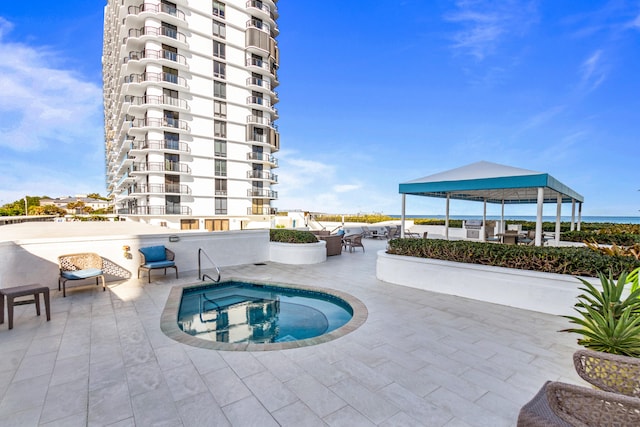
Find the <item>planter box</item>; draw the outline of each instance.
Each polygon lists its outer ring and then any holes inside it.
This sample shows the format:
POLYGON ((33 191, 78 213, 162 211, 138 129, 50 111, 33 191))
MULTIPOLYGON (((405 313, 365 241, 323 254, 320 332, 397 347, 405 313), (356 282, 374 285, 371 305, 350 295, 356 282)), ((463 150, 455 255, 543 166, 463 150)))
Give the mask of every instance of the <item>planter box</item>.
POLYGON ((269 242, 270 261, 286 264, 313 264, 325 262, 327 254, 325 241, 320 241, 316 243, 303 243, 299 244, 289 243, 269 242))
MULTIPOLYGON (((380 280, 395 284, 446 294, 556 315, 575 315, 573 307, 577 301, 577 296, 582 293, 578 288, 583 285, 574 276, 507 268, 454 262, 405 256, 391 255, 382 250, 377 253, 376 277, 380 280)), ((594 279, 589 281, 600 288, 598 279, 594 279)))

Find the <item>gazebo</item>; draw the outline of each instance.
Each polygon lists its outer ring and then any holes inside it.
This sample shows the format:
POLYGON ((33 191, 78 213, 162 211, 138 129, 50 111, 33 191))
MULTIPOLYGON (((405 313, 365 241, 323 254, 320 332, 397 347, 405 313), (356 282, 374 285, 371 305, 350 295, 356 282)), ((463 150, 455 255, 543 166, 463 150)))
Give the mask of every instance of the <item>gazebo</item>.
POLYGON ((578 216, 577 229, 580 230, 583 196, 546 173, 512 167, 485 161, 481 161, 464 166, 399 184, 399 192, 402 196, 402 237, 404 237, 406 195, 446 198, 445 238, 449 239, 449 208, 451 199, 484 202, 483 225, 486 224, 486 203, 502 204, 502 221, 504 225, 504 204, 537 204, 535 243, 539 247, 542 243, 542 216, 544 203, 557 203, 555 234, 556 245, 560 241, 560 229, 561 207, 564 203, 572 203, 571 230, 575 230, 575 208, 578 203, 578 216))

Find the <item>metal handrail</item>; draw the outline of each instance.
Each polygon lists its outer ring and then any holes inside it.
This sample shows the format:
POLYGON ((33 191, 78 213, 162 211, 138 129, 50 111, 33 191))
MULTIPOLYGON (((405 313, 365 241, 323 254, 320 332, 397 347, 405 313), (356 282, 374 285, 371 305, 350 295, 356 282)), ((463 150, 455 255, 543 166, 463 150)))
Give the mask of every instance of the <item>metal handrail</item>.
POLYGON ((205 277, 212 281, 216 283, 220 281, 221 277, 221 273, 219 268, 202 248, 198 248, 198 277, 199 277, 203 278, 200 280, 205 281, 205 277), (213 279, 212 277, 207 274, 202 274, 201 271, 201 257, 202 253, 206 257, 216 270, 218 276, 217 279, 213 279))

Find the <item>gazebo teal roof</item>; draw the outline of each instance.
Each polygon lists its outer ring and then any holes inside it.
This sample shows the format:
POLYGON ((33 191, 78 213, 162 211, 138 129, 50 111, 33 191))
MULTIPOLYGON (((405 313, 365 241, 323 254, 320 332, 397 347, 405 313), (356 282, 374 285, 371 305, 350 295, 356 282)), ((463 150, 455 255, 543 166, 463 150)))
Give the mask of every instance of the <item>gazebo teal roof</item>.
POLYGON ((503 165, 485 161, 480 161, 465 166, 399 184, 399 193, 404 194, 454 199, 476 201, 485 201, 491 203, 520 204, 524 203, 533 204, 537 203, 538 189, 542 188, 544 192, 544 203, 556 203, 560 194, 563 203, 578 202, 582 204, 584 197, 547 173, 540 172, 503 165))

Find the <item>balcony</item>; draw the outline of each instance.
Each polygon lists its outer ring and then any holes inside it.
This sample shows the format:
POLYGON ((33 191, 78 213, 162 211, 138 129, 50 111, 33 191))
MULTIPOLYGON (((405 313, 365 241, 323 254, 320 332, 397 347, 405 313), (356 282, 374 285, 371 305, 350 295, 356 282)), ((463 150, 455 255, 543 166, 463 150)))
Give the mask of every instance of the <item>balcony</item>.
POLYGON ((276 115, 276 110, 271 104, 270 98, 263 97, 259 96, 250 96, 246 98, 247 105, 255 109, 262 110, 276 115))
POLYGON ((177 162, 165 161, 167 162, 144 162, 134 163, 132 169, 132 173, 162 172, 177 173, 189 174, 191 171, 190 167, 186 164, 177 162))
POLYGON ((138 6, 128 6, 128 15, 156 14, 161 13, 168 16, 162 17, 168 21, 171 20, 185 21, 185 15, 183 11, 175 7, 165 4, 157 4, 143 3, 138 6))
POLYGON ((166 72, 158 73, 145 72, 141 74, 131 74, 124 77, 124 84, 138 84, 148 82, 164 82, 169 83, 180 86, 186 88, 188 87, 185 79, 175 74, 166 72))
POLYGON ((272 14, 270 6, 261 1, 257 0, 250 0, 246 2, 246 8, 249 9, 251 13, 264 18, 275 19, 274 13, 272 14))
POLYGON ((180 184, 142 184, 138 185, 134 185, 131 189, 130 194, 172 194, 189 195, 191 194, 191 190, 189 186, 180 184))
POLYGON ((247 171, 247 178, 251 179, 255 179, 271 181, 273 183, 277 183, 278 179, 278 176, 268 171, 250 170, 252 171, 247 171))
POLYGON ((247 123, 249 124, 253 124, 267 126, 274 129, 277 129, 277 127, 269 117, 263 117, 251 115, 247 116, 247 123))
POLYGON ((258 198, 277 199, 278 195, 276 191, 268 190, 270 189, 259 189, 255 188, 253 189, 248 189, 247 192, 247 196, 250 197, 254 198, 258 198))
POLYGON ((273 167, 278 167, 278 160, 273 156, 267 153, 255 152, 248 152, 247 155, 247 160, 269 164, 273 167))
POLYGON ((169 50, 154 50, 146 49, 142 51, 131 51, 128 56, 123 59, 123 61, 125 64, 131 61, 136 61, 145 59, 154 60, 167 60, 179 65, 187 66, 187 62, 185 57, 169 50))
POLYGON ((263 60, 258 58, 252 58, 247 58, 245 62, 246 67, 252 70, 256 71, 265 72, 273 75, 270 67, 268 61, 263 60))
POLYGON ((168 118, 144 118, 140 119, 134 119, 131 123, 131 128, 144 128, 149 127, 164 128, 168 128, 175 129, 183 131, 190 131, 190 127, 189 127, 187 122, 183 120, 168 118))
POLYGON ((164 105, 173 107, 182 110, 187 111, 190 109, 186 100, 167 96, 166 95, 160 96, 149 95, 136 97, 137 96, 125 95, 125 103, 128 103, 133 106, 154 105, 164 105))
POLYGON ((262 21, 258 19, 252 18, 246 22, 246 28, 254 28, 264 32, 270 35, 271 35, 271 27, 269 24, 262 21))
POLYGON ((277 208, 267 207, 251 207, 247 208, 247 215, 277 215, 277 208))
POLYGON ((250 77, 246 79, 246 85, 251 88, 260 88, 265 90, 266 91, 271 92, 271 85, 269 81, 260 78, 254 77, 250 77))
POLYGON ((135 141, 132 145, 132 150, 138 150, 161 151, 176 151, 180 152, 189 153, 190 149, 189 145, 183 142, 174 141, 170 140, 144 140, 140 141, 135 141))
POLYGON ((141 28, 131 28, 129 31, 129 35, 123 41, 126 43, 129 38, 133 39, 142 38, 145 36, 154 37, 167 37, 174 40, 178 41, 186 46, 187 44, 187 36, 179 31, 174 30, 173 28, 161 27, 143 27, 141 28))
POLYGON ((134 208, 119 209, 117 213, 124 215, 191 215, 192 211, 190 207, 183 206, 174 204, 165 206, 159 205, 142 206, 138 206, 134 208))

